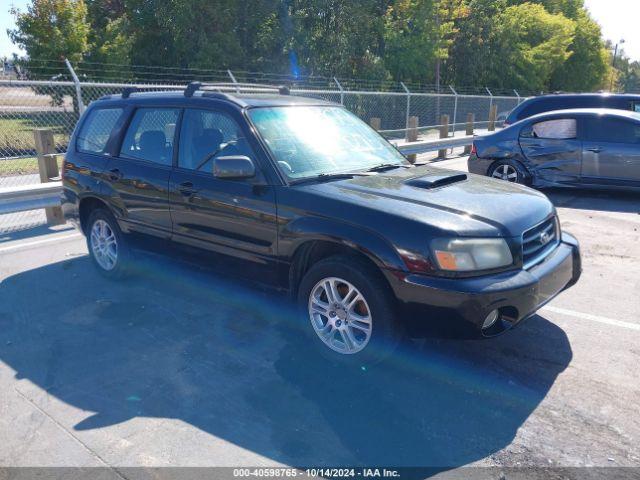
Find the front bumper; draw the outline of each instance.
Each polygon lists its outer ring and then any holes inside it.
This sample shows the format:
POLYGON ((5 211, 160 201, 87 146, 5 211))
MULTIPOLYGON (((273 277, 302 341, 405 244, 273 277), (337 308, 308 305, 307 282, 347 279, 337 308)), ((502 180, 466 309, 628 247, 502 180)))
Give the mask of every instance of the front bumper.
POLYGON ((563 232, 561 243, 543 262, 527 270, 512 271, 494 275, 471 278, 443 278, 393 272, 387 272, 387 277, 396 297, 403 305, 410 332, 418 333, 425 331, 432 333, 438 330, 470 333, 474 335, 483 334, 481 327, 484 320, 491 311, 497 309, 501 312, 504 330, 531 316, 542 306, 551 300, 561 292, 577 282, 581 274, 581 261, 578 241, 572 236, 563 232))

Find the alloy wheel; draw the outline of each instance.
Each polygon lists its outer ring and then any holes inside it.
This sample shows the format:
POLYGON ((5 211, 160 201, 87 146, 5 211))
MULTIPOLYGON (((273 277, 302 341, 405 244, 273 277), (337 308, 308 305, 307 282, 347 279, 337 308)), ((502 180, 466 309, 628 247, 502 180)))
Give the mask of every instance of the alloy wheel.
POLYGON ((503 164, 498 166, 492 173, 492 177, 500 179, 511 182, 517 182, 518 176, 516 169, 511 165, 507 164, 503 164))
POLYGON ((94 222, 92 227, 90 237, 91 243, 91 247, 94 257, 101 268, 108 271, 112 270, 115 266, 117 262, 118 251, 117 240, 115 234, 109 224, 105 220, 99 219, 94 222))
POLYGON ((309 298, 308 307, 310 320, 315 332, 325 345, 337 352, 343 354, 354 354, 360 352, 369 342, 372 331, 372 317, 368 303, 360 291, 353 285, 345 280, 335 277, 329 277, 321 280, 312 288, 309 298))

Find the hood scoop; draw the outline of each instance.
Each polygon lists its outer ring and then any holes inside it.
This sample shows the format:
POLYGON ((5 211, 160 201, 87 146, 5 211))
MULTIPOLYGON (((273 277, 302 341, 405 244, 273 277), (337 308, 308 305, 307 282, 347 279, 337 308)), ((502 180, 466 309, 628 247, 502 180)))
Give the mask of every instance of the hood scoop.
POLYGON ((435 189, 456 183, 467 180, 467 175, 463 173, 451 173, 447 172, 447 173, 430 174, 428 175, 411 179, 405 182, 405 184, 416 188, 429 189, 435 189))

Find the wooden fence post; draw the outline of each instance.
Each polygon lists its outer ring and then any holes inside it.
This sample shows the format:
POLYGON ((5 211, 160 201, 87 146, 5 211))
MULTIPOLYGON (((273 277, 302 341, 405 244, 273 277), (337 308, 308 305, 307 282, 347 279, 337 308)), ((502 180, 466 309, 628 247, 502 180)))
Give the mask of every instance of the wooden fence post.
MULTIPOLYGON (((55 145, 53 133, 50 129, 34 129, 34 135, 35 145, 37 157, 39 173, 41 183, 46 183, 59 176, 59 171, 55 149, 55 145)), ((45 208, 47 223, 51 225, 56 225, 65 223, 61 207, 49 207, 45 208)))
MULTIPOLYGON (((449 134, 449 116, 445 114, 440 117, 440 133, 439 138, 448 138, 449 134)), ((447 154, 447 149, 440 149, 438 152, 438 158, 446 158, 447 154)))
POLYGON ((493 104, 491 107, 489 115, 489 119, 488 128, 489 131, 495 131, 495 127, 497 116, 497 105, 493 104))
MULTIPOLYGON (((418 133, 419 117, 415 116, 410 116, 408 120, 408 128, 406 132, 405 140, 408 142, 416 142, 418 139, 418 133)), ((415 163, 417 156, 416 154, 407 155, 407 159, 412 163, 415 163)))
POLYGON ((381 119, 377 117, 373 117, 371 118, 370 119, 370 126, 377 131, 381 130, 381 119))
MULTIPOLYGON (((468 136, 473 135, 474 131, 474 123, 475 117, 474 113, 468 113, 467 116, 466 125, 466 129, 465 134, 468 136)), ((464 154, 466 154, 467 155, 471 153, 471 146, 469 145, 464 147, 464 154)))

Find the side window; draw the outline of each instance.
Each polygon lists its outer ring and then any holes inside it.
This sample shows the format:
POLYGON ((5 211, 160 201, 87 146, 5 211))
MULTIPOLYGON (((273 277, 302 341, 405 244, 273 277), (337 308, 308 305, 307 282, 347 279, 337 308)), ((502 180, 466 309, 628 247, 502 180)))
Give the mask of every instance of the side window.
POLYGON ((123 142, 120 154, 121 157, 144 160, 171 166, 176 123, 179 113, 179 109, 169 108, 141 108, 136 110, 123 142))
POLYGON ((247 141, 237 123, 227 114, 215 111, 192 109, 186 109, 181 124, 181 129, 178 162, 179 167, 195 170, 211 171, 212 161, 215 157, 235 155, 254 157, 247 141))
POLYGON ((527 129, 523 130, 522 136, 544 139, 575 139, 577 136, 577 121, 574 119, 555 119, 536 123, 527 129))
POLYGON ((640 101, 636 101, 632 103, 632 108, 630 109, 636 112, 640 113, 640 101))
POLYGON ((640 143, 640 124, 627 120, 616 118, 599 117, 597 118, 590 118, 586 120, 585 140, 593 142, 625 143, 630 144, 636 144, 640 143))
POLYGON ((100 154, 104 153, 110 135, 116 123, 124 110, 120 108, 105 108, 103 109, 94 109, 89 113, 88 117, 84 122, 77 136, 76 147, 79 152, 87 153, 100 154))

